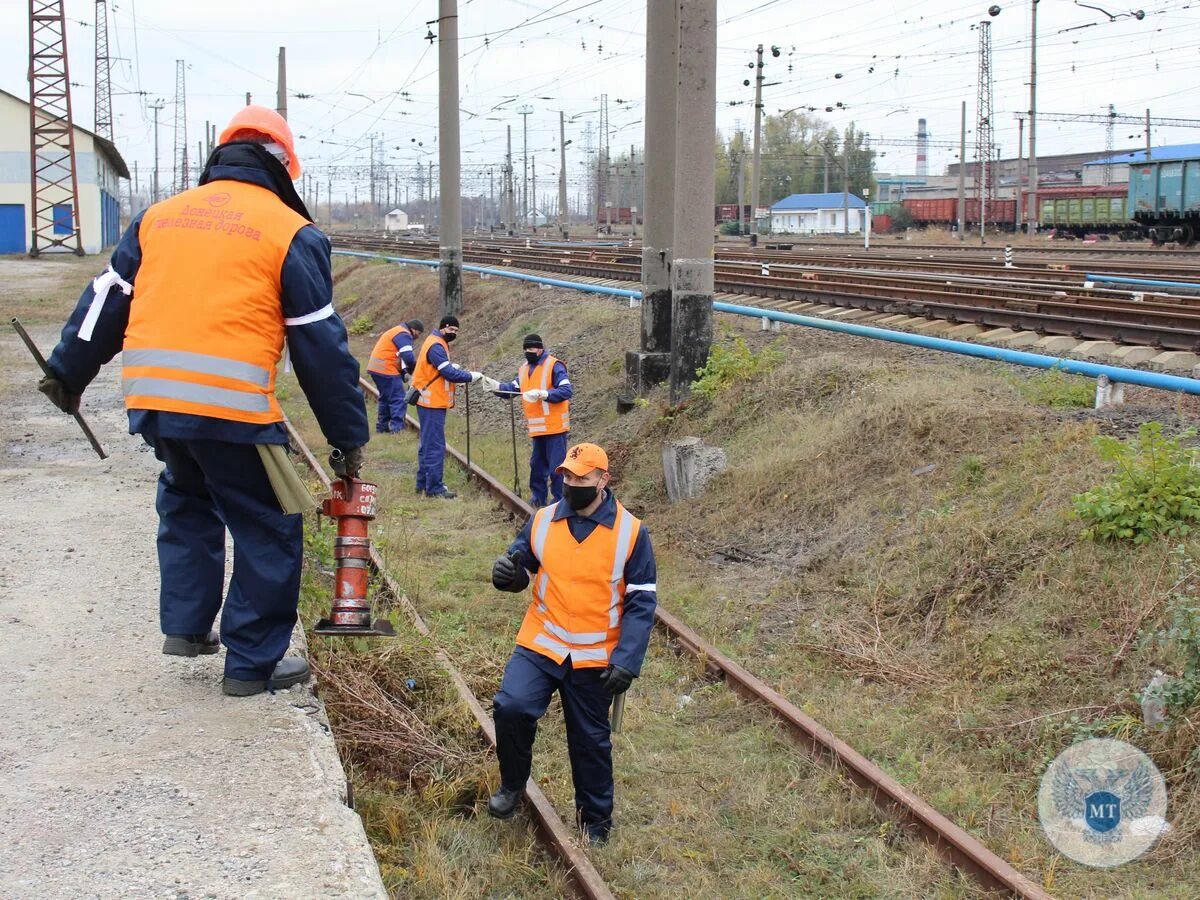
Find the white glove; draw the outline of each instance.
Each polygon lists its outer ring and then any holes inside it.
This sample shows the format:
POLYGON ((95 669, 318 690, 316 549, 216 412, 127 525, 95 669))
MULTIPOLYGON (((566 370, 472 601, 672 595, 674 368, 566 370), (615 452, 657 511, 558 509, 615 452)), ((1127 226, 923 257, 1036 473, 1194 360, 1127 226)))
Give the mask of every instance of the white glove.
POLYGON ((531 389, 524 392, 522 395, 523 400, 531 403, 540 401, 548 398, 548 390, 531 389))
POLYGON ((489 377, 484 375, 481 382, 484 390, 494 392, 499 391, 501 385, 498 381, 489 377))
POLYGON ((482 372, 473 371, 469 374, 471 374, 471 381, 470 383, 474 384, 482 381, 485 376, 482 372))

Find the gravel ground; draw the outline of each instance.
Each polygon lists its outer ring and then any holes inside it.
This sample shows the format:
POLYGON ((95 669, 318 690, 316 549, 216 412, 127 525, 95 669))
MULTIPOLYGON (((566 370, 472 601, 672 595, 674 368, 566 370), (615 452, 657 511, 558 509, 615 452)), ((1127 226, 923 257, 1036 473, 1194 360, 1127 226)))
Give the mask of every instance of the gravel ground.
MULTIPOLYGON (((112 456, 98 461, 72 420, 56 411, 34 390, 38 372, 13 333, 0 337, 0 450, 0 682, 5 686, 0 706, 0 883, 0 896, 28 898, 265 898, 386 896, 360 820, 345 804, 345 779, 322 706, 307 686, 247 699, 226 698, 221 693, 222 655, 188 659, 162 656, 157 620, 154 489, 159 465, 139 438, 128 435, 119 393, 119 366, 108 365, 86 395, 84 413, 112 456)), ((35 336, 48 350, 56 334, 41 328, 35 336)))

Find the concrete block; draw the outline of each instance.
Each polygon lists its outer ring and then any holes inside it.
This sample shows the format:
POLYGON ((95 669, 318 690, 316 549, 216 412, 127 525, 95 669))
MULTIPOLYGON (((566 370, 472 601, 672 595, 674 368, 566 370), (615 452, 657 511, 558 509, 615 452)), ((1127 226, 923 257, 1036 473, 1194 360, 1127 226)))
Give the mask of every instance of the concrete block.
POLYGON ((1073 356, 1089 359, 1107 359, 1119 345, 1113 342, 1095 340, 1083 342, 1070 351, 1073 356))
POLYGON ((871 310, 866 310, 855 308, 843 308, 830 315, 830 318, 837 318, 846 321, 854 320, 870 314, 871 310))
POLYGON ((956 326, 956 324, 945 320, 927 320, 923 323, 915 326, 911 330, 921 334, 932 335, 942 335, 956 326))
POLYGON ((1037 350, 1049 353, 1065 353, 1077 346, 1080 342, 1078 339, 1070 336, 1056 335, 1049 335, 1042 338, 1035 342, 1034 346, 1037 350))
POLYGON ((643 396, 655 386, 666 382, 670 375, 670 353, 629 351, 626 355, 626 376, 630 391, 637 396, 643 396))
POLYGON ((914 330, 916 326, 929 322, 929 320, 922 317, 903 316, 898 321, 890 323, 888 327, 910 330, 914 330))
POLYGON ((995 343, 1005 338, 1014 336, 1017 332, 1008 328, 997 328, 985 331, 976 338, 977 342, 984 343, 995 343))
POLYGON ((1002 344, 1010 348, 1023 348, 1030 347, 1037 343, 1040 337, 1036 332, 1028 331, 1021 331, 997 338, 994 343, 1002 344))
POLYGON ((684 437, 663 447, 662 454, 664 473, 668 498, 673 503, 700 495, 708 482, 727 467, 726 453, 720 448, 707 446, 699 437, 684 437))
POLYGON ((983 332, 983 328, 973 323, 962 323, 948 330, 944 336, 951 339, 965 340, 974 338, 983 332))
POLYGON ((1124 365, 1138 365, 1148 361, 1159 355, 1161 351, 1155 348, 1133 345, 1118 346, 1110 355, 1113 360, 1124 365))
POLYGON ((880 319, 877 324, 887 327, 895 325, 910 318, 909 316, 901 314, 892 314, 880 319))
POLYGON ((808 315, 826 317, 830 314, 837 311, 840 308, 826 305, 819 305, 806 313, 808 315))
POLYGON ((1149 360, 1149 364, 1168 370, 1190 373, 1200 362, 1200 356, 1186 351, 1166 351, 1149 360))

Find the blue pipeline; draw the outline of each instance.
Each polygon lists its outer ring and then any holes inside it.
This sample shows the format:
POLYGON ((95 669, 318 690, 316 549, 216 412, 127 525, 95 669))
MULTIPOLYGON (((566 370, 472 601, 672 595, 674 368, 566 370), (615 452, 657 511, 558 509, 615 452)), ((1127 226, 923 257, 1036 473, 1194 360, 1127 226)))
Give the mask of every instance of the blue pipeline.
POLYGON ((1143 286, 1163 287, 1194 291, 1200 291, 1200 284, 1170 281, 1087 274, 1084 280, 1089 282, 1143 286))
MULTIPOLYGON (((1095 378, 1106 376, 1112 381, 1196 395, 1200 395, 1200 380, 1177 376, 977 344, 793 314, 780 311, 714 301, 713 307, 716 311, 840 333, 1040 369, 1057 369, 1066 373, 1095 378)), ((463 265, 464 270, 595 293, 634 299, 642 298, 641 291, 568 281, 483 267, 463 265)), ((377 254, 349 251, 332 251, 336 254, 389 260, 438 267, 439 261, 384 257, 377 254)))
POLYGON ((1200 395, 1200 380, 1121 367, 1104 365, 1077 360, 890 330, 720 302, 714 302, 713 307, 717 311, 804 326, 935 350, 1042 369, 1057 369, 1064 372, 1096 378, 1106 375, 1111 381, 1200 395))

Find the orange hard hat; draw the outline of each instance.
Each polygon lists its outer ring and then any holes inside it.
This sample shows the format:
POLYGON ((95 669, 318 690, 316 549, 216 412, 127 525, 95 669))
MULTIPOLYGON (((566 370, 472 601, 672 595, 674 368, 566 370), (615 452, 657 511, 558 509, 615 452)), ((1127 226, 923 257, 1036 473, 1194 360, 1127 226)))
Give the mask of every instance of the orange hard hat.
POLYGON ((233 117, 219 136, 219 143, 223 144, 236 139, 240 133, 256 133, 266 135, 283 147, 287 155, 287 171, 293 180, 298 179, 302 171, 295 149, 293 134, 286 120, 274 110, 258 105, 248 105, 239 110, 233 117))

